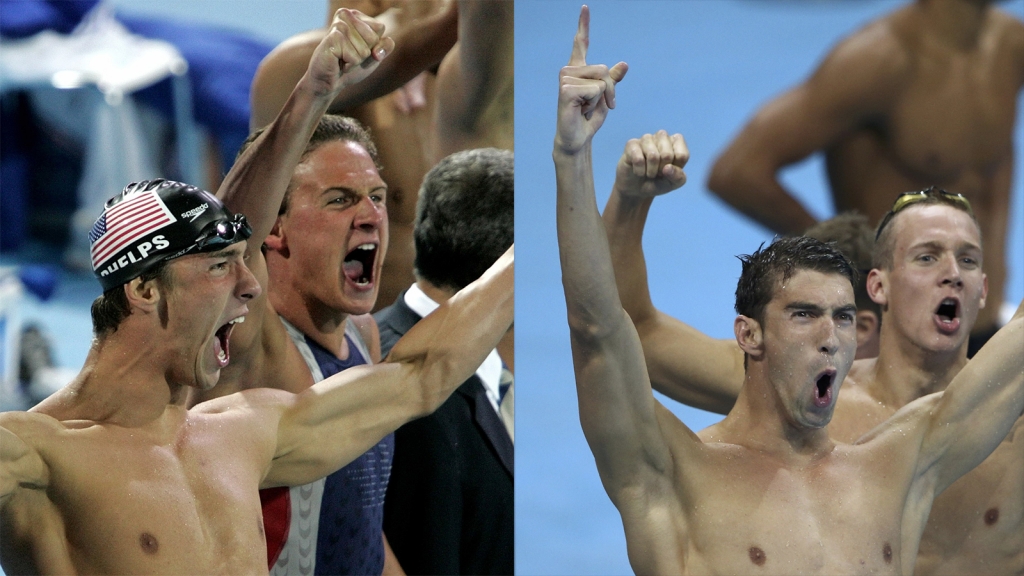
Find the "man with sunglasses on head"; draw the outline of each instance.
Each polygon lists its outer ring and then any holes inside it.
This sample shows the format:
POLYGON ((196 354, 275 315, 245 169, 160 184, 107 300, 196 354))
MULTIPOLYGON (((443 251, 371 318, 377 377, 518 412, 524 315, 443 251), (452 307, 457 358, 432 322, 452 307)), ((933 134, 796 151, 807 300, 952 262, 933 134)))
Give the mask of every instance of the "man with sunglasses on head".
MULTIPOLYGON (((186 408, 188 390, 210 390, 232 363, 234 333, 263 293, 260 285, 245 263, 247 243, 253 232, 245 218, 229 212, 214 195, 184 184, 159 180, 132 184, 108 203, 90 235, 94 271, 105 291, 92 308, 95 337, 83 370, 72 383, 30 411, 0 413, 0 562, 6 572, 43 574, 104 573, 238 574, 267 572, 267 545, 258 489, 308 484, 346 465, 406 421, 430 413, 476 369, 512 323, 512 250, 490 270, 419 324, 395 346, 386 364, 346 371, 296 393, 257 387, 186 408)), ((375 22, 354 23, 359 16, 348 12, 318 48, 302 90, 308 91, 304 104, 327 106, 332 89, 373 68, 393 45, 375 22)), ((252 157, 264 160, 274 140, 254 146, 252 157)))
POLYGON ((778 234, 799 234, 816 220, 784 186, 776 173, 820 150, 825 156, 832 201, 838 211, 857 210, 876 222, 884 215, 896 194, 936 184, 962 193, 972 201, 986 250, 985 270, 990 281, 988 302, 973 327, 969 357, 998 329, 1006 279, 1006 242, 1014 157, 1012 134, 1019 96, 1024 85, 1024 21, 998 8, 994 0, 916 0, 866 25, 838 43, 807 80, 762 106, 716 161, 708 179, 708 188, 739 211, 778 234))
MULTIPOLYGON (((967 347, 970 331, 987 298, 981 235, 970 203, 961 195, 932 188, 900 195, 878 227, 872 257, 874 267, 867 275, 867 293, 882 309, 878 357, 855 361, 842 388, 829 430, 832 439, 853 443, 912 401, 944 389, 968 363, 967 347)), ((631 168, 637 159, 649 167, 673 161, 673 138, 663 132, 643 137, 644 145, 628 147, 620 162, 615 185, 604 214, 619 290, 624 306, 637 327, 654 389, 680 401, 711 412, 728 413, 740 391, 744 376, 742 352, 733 340, 715 340, 658 311, 651 302, 641 241, 644 224, 654 193, 665 193, 679 186, 656 173, 637 173, 631 168)), ((980 466, 965 475, 937 498, 921 541, 917 567, 918 574, 1023 573, 1024 564, 1024 419, 1019 419, 1008 436, 980 466)))
MULTIPOLYGON (((614 104, 615 86, 627 72, 624 62, 611 67, 587 64, 589 11, 583 7, 571 58, 560 74, 557 125, 553 154, 556 172, 558 241, 581 423, 605 489, 622 516, 631 566, 640 574, 911 574, 932 500, 995 448, 1024 411, 1024 358, 1016 345, 1024 334, 1024 307, 950 383, 946 392, 916 399, 852 445, 832 440, 828 429, 845 376, 852 366, 856 348, 853 265, 834 248, 809 237, 784 238, 745 257, 736 293, 735 345, 738 358, 704 358, 704 365, 734 361, 743 370, 741 391, 725 420, 695 434, 654 399, 644 359, 648 348, 622 306, 593 187, 592 140, 614 104)), ((618 194, 633 192, 633 209, 645 213, 653 197, 683 185, 689 152, 681 136, 630 140, 623 158, 637 187, 624 187, 618 194)), ((893 274, 905 267, 902 246, 896 245, 893 274)), ((932 254, 942 253, 943 236, 929 237, 932 254)), ((974 223, 963 213, 966 223, 945 212, 943 225, 974 223)), ((898 212, 895 225, 902 227, 901 219, 920 205, 898 212)))

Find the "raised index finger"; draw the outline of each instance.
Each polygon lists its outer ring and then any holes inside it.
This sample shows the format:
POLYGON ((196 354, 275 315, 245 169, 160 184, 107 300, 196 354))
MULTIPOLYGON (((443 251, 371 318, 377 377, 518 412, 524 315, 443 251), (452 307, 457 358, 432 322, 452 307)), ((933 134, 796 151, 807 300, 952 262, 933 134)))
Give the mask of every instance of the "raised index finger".
POLYGON ((574 43, 572 53, 568 64, 571 66, 581 66, 586 65, 586 58, 589 41, 589 23, 590 17, 588 5, 583 5, 581 9, 577 33, 574 38, 574 43))

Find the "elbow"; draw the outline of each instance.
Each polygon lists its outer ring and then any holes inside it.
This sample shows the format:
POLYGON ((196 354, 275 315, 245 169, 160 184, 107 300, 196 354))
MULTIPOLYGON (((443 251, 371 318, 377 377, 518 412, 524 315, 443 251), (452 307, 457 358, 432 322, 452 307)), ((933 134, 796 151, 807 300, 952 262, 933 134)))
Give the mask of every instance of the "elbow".
POLYGON ((708 178, 706 187, 720 198, 737 209, 744 211, 757 202, 755 198, 770 193, 775 187, 775 176, 778 166, 764 158, 754 158, 731 146, 715 161, 708 178))
POLYGON ((568 315, 568 322, 572 339, 582 344, 595 345, 612 337, 620 329, 627 316, 625 310, 619 309, 619 314, 600 316, 572 310, 568 315))

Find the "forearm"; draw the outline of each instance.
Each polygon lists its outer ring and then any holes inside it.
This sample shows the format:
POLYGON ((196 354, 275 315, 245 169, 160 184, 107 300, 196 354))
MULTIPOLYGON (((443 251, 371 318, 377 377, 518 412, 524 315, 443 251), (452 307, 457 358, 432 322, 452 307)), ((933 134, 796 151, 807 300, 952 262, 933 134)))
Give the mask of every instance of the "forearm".
POLYGON ((422 25, 408 26, 394 35, 396 49, 375 71, 362 82, 345 88, 335 97, 329 109, 330 113, 342 113, 390 93, 406 84, 420 73, 438 65, 458 39, 458 12, 453 6, 435 15, 424 19, 422 25))
POLYGON ((642 232, 653 198, 640 199, 621 194, 614 188, 603 216, 615 272, 616 282, 623 306, 635 325, 643 347, 644 356, 653 388, 675 400, 700 409, 725 414, 732 408, 743 379, 742 366, 735 361, 739 353, 734 341, 721 341, 713 339, 691 327, 658 311, 652 303, 649 291, 646 266, 642 245, 642 232))
POLYGON ((481 277, 458 292, 432 313, 418 323, 396 343, 385 362, 411 365, 415 367, 415 374, 408 385, 411 390, 417 391, 421 398, 420 412, 415 416, 423 416, 436 410, 456 388, 472 375, 512 325, 514 313, 514 247, 510 247, 481 277))
POLYGON ((333 93, 321 86, 307 74, 301 78, 275 119, 236 161, 216 193, 232 211, 244 213, 254 230, 249 249, 258 249, 262 241, 269 233, 277 217, 279 209, 293 174, 309 139, 332 99, 333 93))
POLYGON ((776 169, 751 157, 754 152, 746 153, 744 149, 751 146, 735 143, 715 162, 707 184, 709 189, 734 208, 775 233, 786 235, 798 235, 816 223, 816 219, 778 181, 776 169))
POLYGON ((622 305, 619 299, 607 236, 596 205, 592 172, 591 147, 589 141, 578 153, 568 154, 556 149, 553 154, 555 164, 557 195, 557 232, 563 285, 570 328, 574 338, 591 339, 603 336, 623 322, 622 305))

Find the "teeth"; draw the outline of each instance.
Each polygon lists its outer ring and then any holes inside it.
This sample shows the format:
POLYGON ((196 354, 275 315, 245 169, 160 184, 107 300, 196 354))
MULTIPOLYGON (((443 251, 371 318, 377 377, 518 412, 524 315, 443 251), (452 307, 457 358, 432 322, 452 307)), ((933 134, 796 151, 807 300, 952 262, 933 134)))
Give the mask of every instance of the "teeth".
POLYGON ((225 352, 226 351, 220 350, 217 355, 219 360, 224 363, 227 359, 227 356, 225 352))
POLYGON ((377 248, 376 244, 370 243, 367 243, 360 245, 355 249, 366 250, 373 250, 377 248))
POLYGON ((245 318, 244 316, 240 316, 240 317, 234 319, 229 322, 229 324, 239 324, 244 322, 245 318))
POLYGON ((355 281, 355 284, 361 286, 369 285, 370 281, 367 279, 360 279, 355 281))

